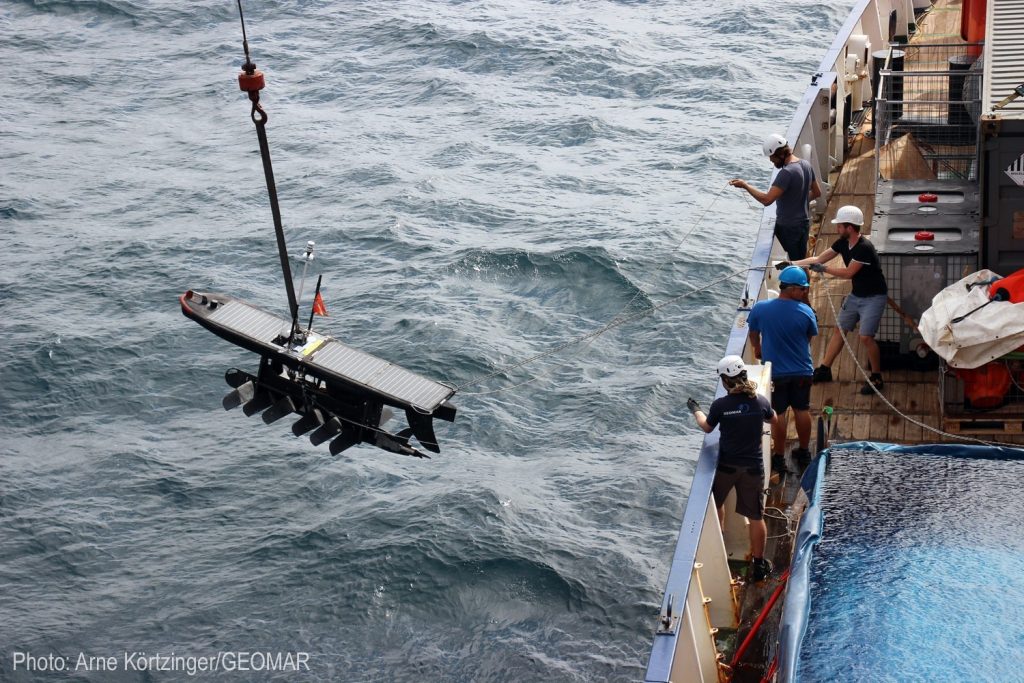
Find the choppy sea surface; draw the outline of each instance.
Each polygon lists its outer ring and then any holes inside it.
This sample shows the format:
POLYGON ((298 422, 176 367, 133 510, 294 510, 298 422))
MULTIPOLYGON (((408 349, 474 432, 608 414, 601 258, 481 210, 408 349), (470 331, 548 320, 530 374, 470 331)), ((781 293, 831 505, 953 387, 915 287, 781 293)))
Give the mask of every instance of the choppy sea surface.
MULTIPOLYGON (((276 425, 220 409, 225 368, 256 369, 257 358, 215 337, 181 315, 177 297, 188 288, 231 293, 283 314, 286 306, 254 127, 235 79, 243 57, 235 3, 107 0, 8 0, 0 5, 0 266, 0 680, 185 680, 188 674, 137 670, 125 664, 126 654, 309 653, 307 681, 616 681, 641 679, 700 439, 683 404, 689 395, 707 402, 742 281, 734 279, 552 356, 480 383, 474 380, 745 267, 760 215, 726 180, 739 175, 765 186, 771 170, 759 151, 762 136, 784 127, 849 3, 535 1, 246 2, 251 53, 269 83, 262 95, 287 238, 294 257, 313 239, 329 315, 317 329, 430 377, 458 384, 456 423, 437 423, 442 454, 420 461, 361 446, 335 457, 276 425), (79 655, 117 658, 113 670, 75 669, 79 655), (64 663, 65 672, 26 670, 25 653, 64 663)), ((294 672, 222 671, 195 675, 204 680, 292 680, 294 672)))

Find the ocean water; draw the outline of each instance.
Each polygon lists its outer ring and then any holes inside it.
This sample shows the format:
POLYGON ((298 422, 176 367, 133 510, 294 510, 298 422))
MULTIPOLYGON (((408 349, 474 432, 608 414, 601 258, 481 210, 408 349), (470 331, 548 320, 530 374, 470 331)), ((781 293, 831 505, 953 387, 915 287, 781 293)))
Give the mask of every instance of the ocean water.
MULTIPOLYGON (((313 239, 329 315, 317 328, 422 374, 459 385, 457 422, 437 424, 442 453, 430 460, 407 459, 362 445, 334 458, 287 429, 220 409, 225 368, 255 369, 257 360, 182 317, 176 297, 189 288, 231 293, 278 312, 286 307, 254 128, 235 79, 243 54, 234 2, 10 0, 0 4, 4 93, 0 101, 0 434, 0 680, 183 680, 188 673, 142 671, 136 653, 198 657, 251 652, 309 654, 305 681, 613 681, 641 679, 700 439, 683 405, 688 395, 710 401, 713 376, 742 286, 737 278, 547 358, 480 383, 479 378, 592 331, 621 314, 643 311, 746 266, 760 214, 727 180, 740 174, 764 186, 771 170, 759 152, 762 135, 783 127, 850 3, 536 1, 246 2, 251 56, 268 78, 262 95, 287 238, 294 255, 313 239)), ((294 672, 223 670, 195 675, 208 680, 292 680, 294 672)))
POLYGON ((1024 629, 1019 618, 1024 599, 1024 574, 1020 572, 1024 543, 1019 532, 1020 492, 1024 482, 1024 461, 965 458, 942 455, 895 455, 836 451, 824 483, 825 532, 812 564, 811 613, 801 653, 799 678, 803 681, 841 681, 872 683, 901 683, 911 681, 1001 683, 1020 680, 1024 664, 1024 629), (871 491, 870 504, 865 502, 864 491, 871 491))

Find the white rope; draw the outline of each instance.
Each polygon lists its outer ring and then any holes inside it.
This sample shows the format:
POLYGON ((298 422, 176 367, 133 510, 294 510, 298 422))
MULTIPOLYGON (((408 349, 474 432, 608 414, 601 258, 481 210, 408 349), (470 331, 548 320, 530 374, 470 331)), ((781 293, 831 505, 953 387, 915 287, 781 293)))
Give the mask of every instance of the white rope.
MULTIPOLYGON (((533 355, 520 362, 500 369, 464 384, 460 387, 470 386, 552 355, 572 346, 594 339, 608 331, 629 322, 648 316, 669 305, 687 297, 706 291, 740 274, 755 270, 763 270, 764 267, 739 269, 700 288, 697 288, 671 298, 648 309, 623 317, 617 317, 607 324, 596 330, 559 345, 552 349, 533 355)), ((469 392, 464 395, 483 395, 496 393, 518 387, 533 381, 541 376, 536 376, 524 383, 487 392, 469 392)))
MULTIPOLYGON (((585 350, 596 338, 626 322, 644 317, 675 301, 710 288, 710 286, 688 292, 644 311, 622 318, 622 314, 644 293, 639 287, 634 295, 613 317, 611 321, 597 330, 564 343, 549 351, 537 354, 517 363, 499 368, 489 373, 452 387, 464 395, 479 396, 495 394, 521 387, 548 376, 565 366, 574 358, 585 350), (474 392, 463 392, 464 388, 476 385, 572 347, 581 344, 580 348, 561 363, 542 373, 534 375, 524 382, 488 391, 474 392)), ((674 254, 695 230, 707 214, 730 185, 726 183, 718 192, 693 223, 690 228, 669 252, 669 256, 651 272, 657 273, 671 262, 674 254)), ((733 278, 738 273, 754 270, 749 268, 734 272, 711 285, 733 278)))
POLYGON ((870 380, 869 374, 858 360, 854 351, 843 330, 839 327, 837 311, 832 300, 832 288, 828 279, 822 278, 826 286, 826 298, 832 311, 835 324, 834 334, 840 334, 846 350, 862 376, 875 393, 886 405, 890 410, 903 419, 912 423, 930 432, 949 438, 988 446, 1005 447, 1021 449, 1022 445, 992 441, 988 441, 964 435, 952 434, 927 424, 905 414, 889 401, 870 380))
POLYGON ((766 506, 764 510, 763 517, 783 521, 786 527, 786 532, 782 534, 770 535, 766 536, 766 540, 781 538, 791 538, 795 537, 797 526, 799 522, 799 518, 795 519, 791 519, 789 515, 782 509, 772 506, 766 506), (770 510, 780 513, 777 515, 769 514, 770 510))

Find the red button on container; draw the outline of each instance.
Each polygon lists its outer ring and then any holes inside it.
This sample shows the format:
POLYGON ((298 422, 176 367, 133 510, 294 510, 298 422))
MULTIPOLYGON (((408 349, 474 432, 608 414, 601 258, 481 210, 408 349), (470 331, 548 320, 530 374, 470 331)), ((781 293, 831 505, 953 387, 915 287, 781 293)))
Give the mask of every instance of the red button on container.
POLYGON ((915 232, 915 240, 922 241, 930 241, 935 239, 934 233, 927 231, 922 231, 915 232))
POLYGON ((933 193, 921 193, 918 198, 919 202, 926 203, 934 203, 938 201, 938 195, 933 193))

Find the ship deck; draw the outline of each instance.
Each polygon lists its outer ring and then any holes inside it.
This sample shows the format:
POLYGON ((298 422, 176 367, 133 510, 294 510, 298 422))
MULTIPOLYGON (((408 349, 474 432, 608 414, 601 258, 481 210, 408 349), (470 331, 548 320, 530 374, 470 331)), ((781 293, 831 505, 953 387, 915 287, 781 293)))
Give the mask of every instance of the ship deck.
MULTIPOLYGON (((864 395, 859 392, 866 379, 858 365, 866 372, 869 366, 866 353, 855 332, 847 334, 848 348, 842 351, 832 366, 834 381, 813 386, 811 397, 811 416, 823 415, 827 406, 833 409, 827 441, 832 445, 845 441, 874 441, 909 445, 925 443, 952 443, 978 440, 1006 444, 1024 444, 1024 405, 1018 403, 984 413, 944 415, 939 382, 943 380, 938 368, 922 371, 888 367, 883 355, 883 394, 892 407, 875 394, 864 395)), ((831 222, 840 206, 851 204, 861 208, 867 220, 861 234, 870 237, 878 168, 870 114, 867 110, 853 136, 843 165, 827 179, 832 188, 823 217, 812 226, 808 254, 823 254, 838 236, 831 222)), ((765 554, 775 563, 777 576, 789 564, 793 529, 784 515, 800 514, 792 508, 798 499, 799 473, 788 453, 798 445, 793 419, 789 419, 787 439, 787 474, 775 480, 769 491, 767 521, 769 538, 765 554)), ((835 315, 850 287, 850 281, 811 273, 810 303, 818 317, 819 335, 812 340, 812 358, 816 367, 820 362, 829 339, 836 332, 835 315)), ((938 0, 920 19, 910 45, 965 44, 960 35, 961 0, 938 0)), ((778 634, 780 610, 772 611, 732 675, 733 683, 760 682, 773 653, 778 634)), ((889 178, 921 178, 936 177, 913 145, 901 142, 895 150, 888 150, 880 171, 889 178)), ((736 643, 743 639, 778 583, 777 577, 759 584, 745 585, 740 598, 741 625, 736 635, 736 643)), ((929 97, 935 93, 905 92, 905 99, 929 97)), ((915 69, 910 59, 903 68, 915 69)), ((815 448, 814 430, 810 447, 815 448)))
MULTIPOLYGON (((814 385, 811 397, 812 414, 819 414, 827 406, 833 407, 832 426, 828 441, 868 440, 902 444, 964 442, 958 436, 1011 444, 1024 444, 1024 407, 1018 404, 975 415, 944 415, 939 388, 941 377, 938 370, 918 371, 900 368, 889 369, 883 357, 884 396, 902 415, 898 414, 875 394, 863 395, 859 393, 866 380, 847 349, 843 349, 833 366, 834 382, 814 385)), ((876 185, 875 141, 871 136, 871 115, 868 110, 850 144, 845 164, 828 179, 833 189, 821 222, 813 226, 809 252, 816 255, 824 252, 838 236, 831 222, 840 206, 851 204, 862 208, 866 221, 861 234, 870 237, 876 185)), ((810 299, 819 321, 819 335, 812 341, 812 357, 816 366, 820 363, 828 340, 836 330, 834 310, 838 311, 844 296, 850 292, 850 281, 812 273, 810 299)), ((960 35, 961 0, 939 0, 920 19, 910 45, 965 44, 960 35)), ((906 145, 884 158, 882 172, 889 177, 927 178, 930 171, 912 145, 906 145)), ((854 331, 846 336, 858 362, 865 370, 869 367, 865 351, 854 331)), ((796 433, 791 419, 788 426, 789 451, 796 444, 796 433)), ((913 69, 912 56, 908 54, 907 70, 913 69)), ((907 100, 916 94, 907 92, 907 100)))

